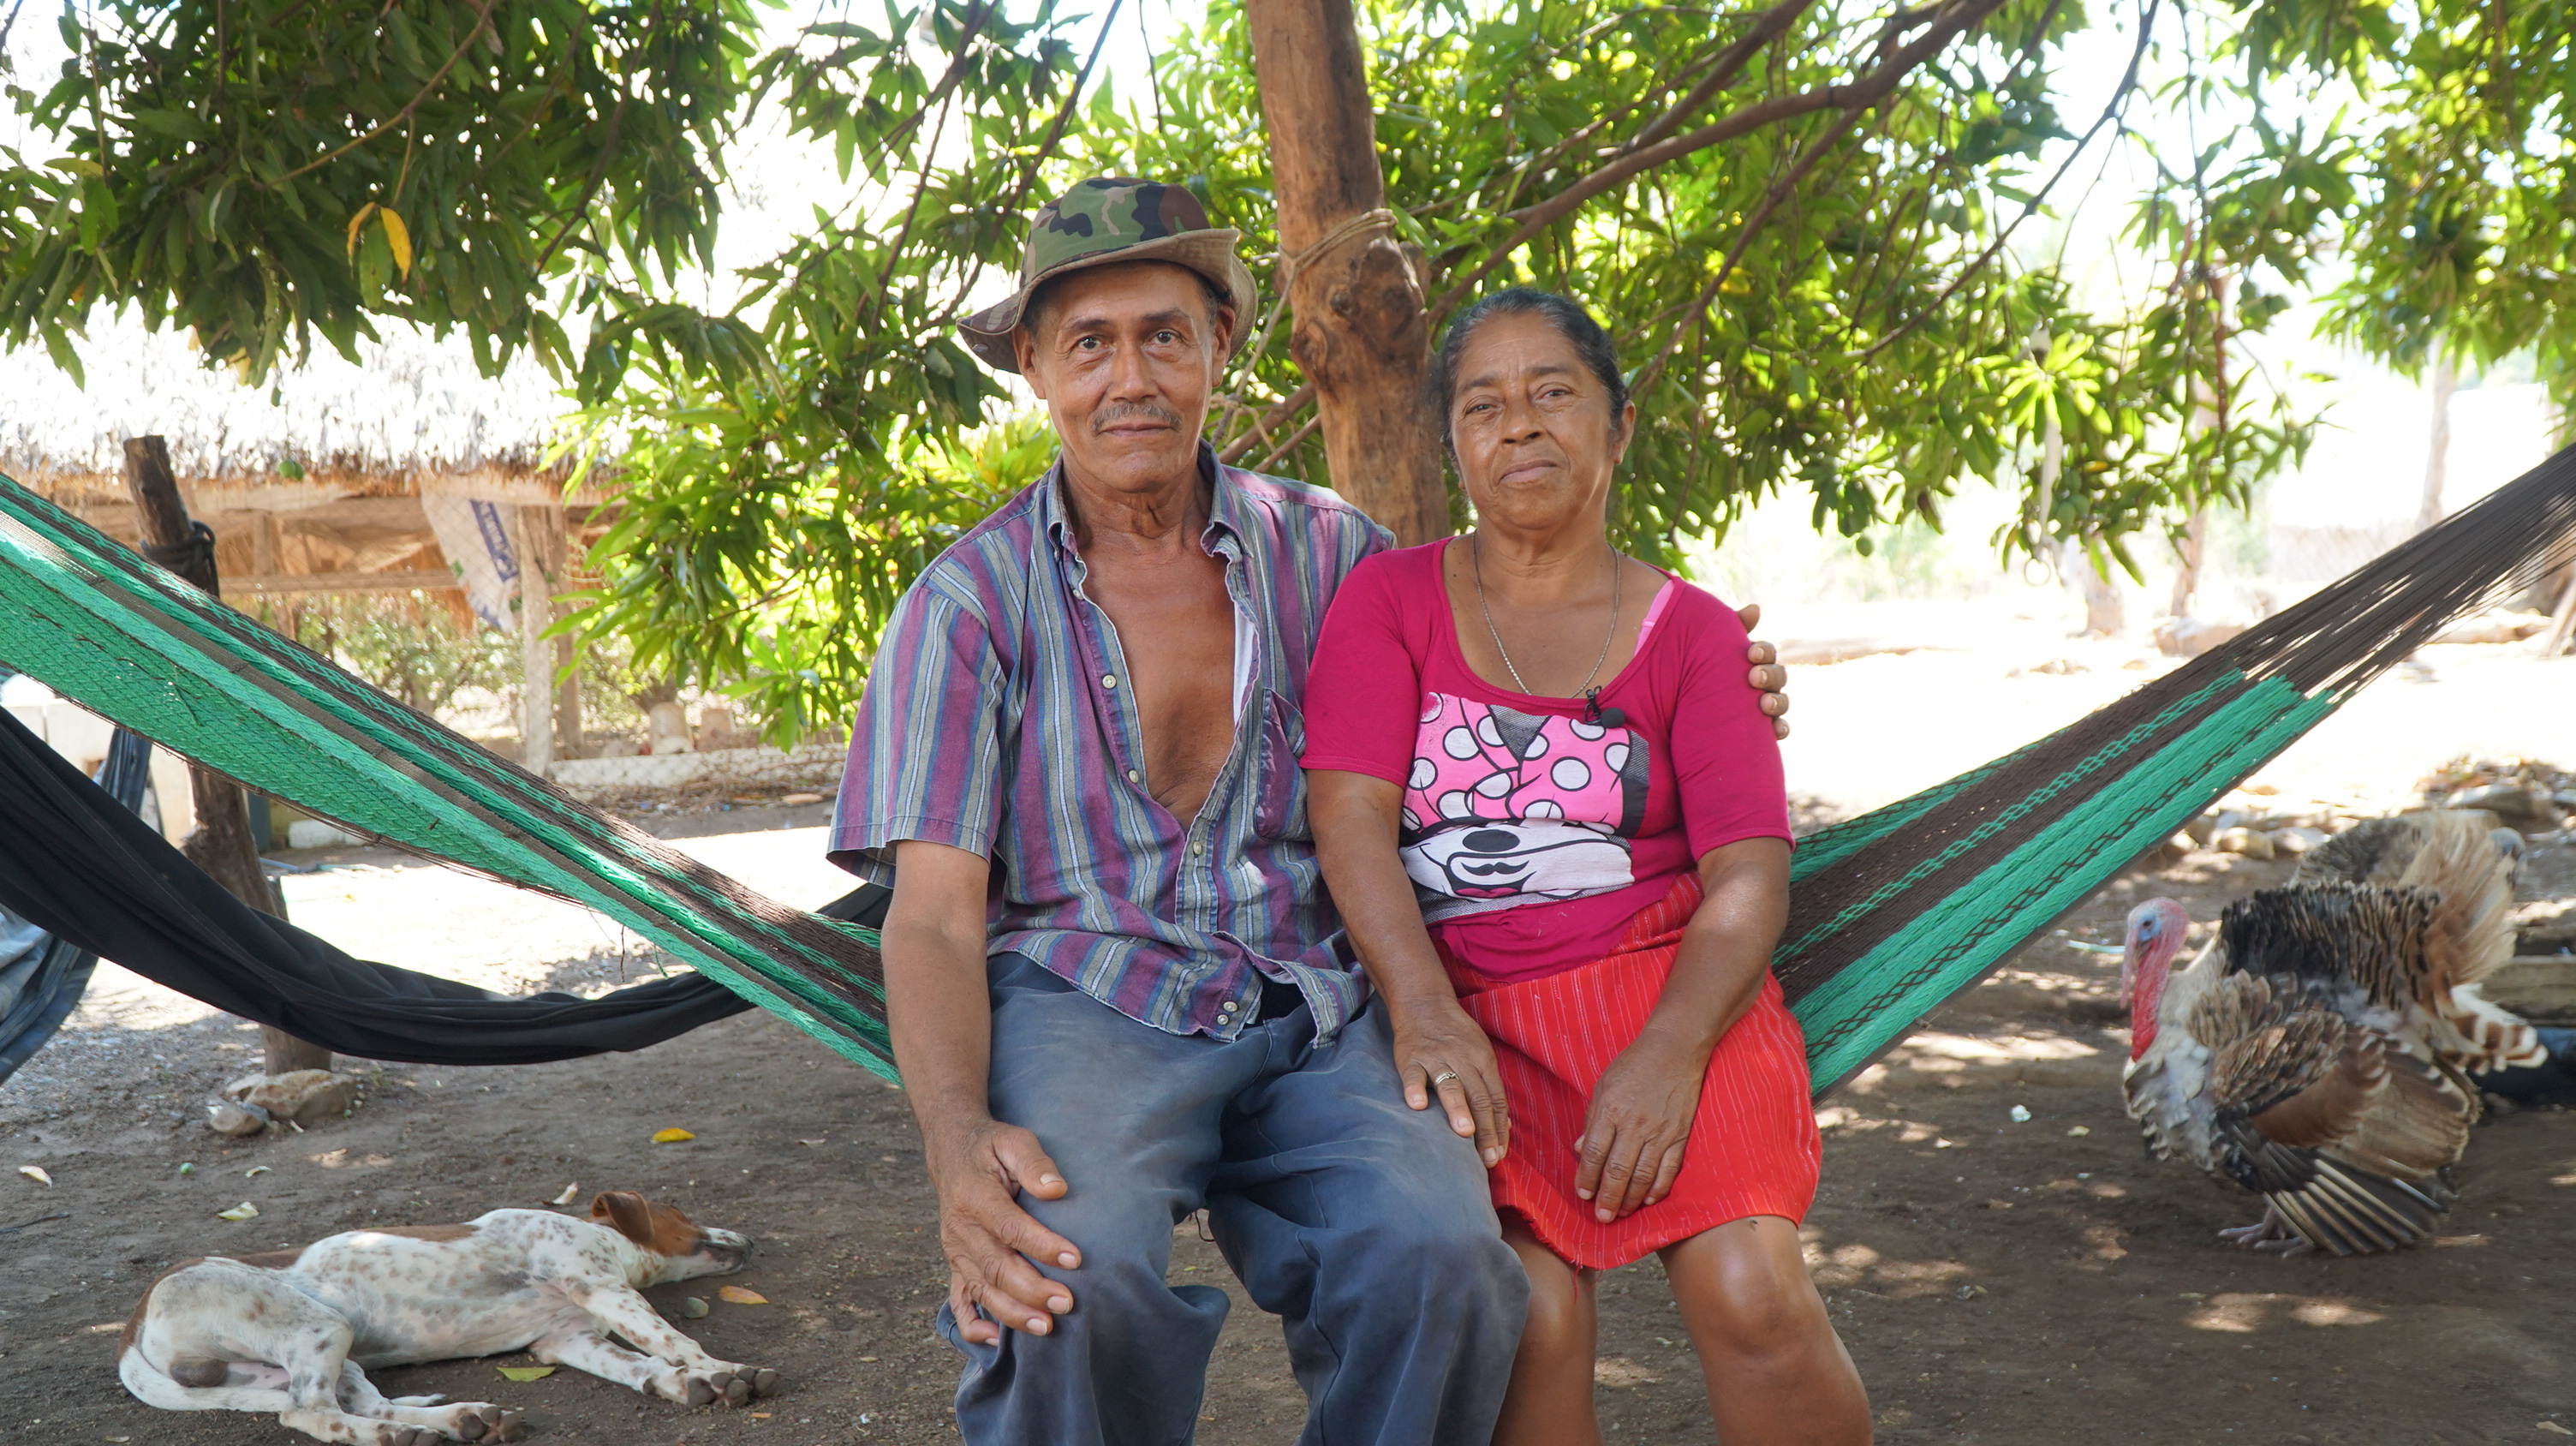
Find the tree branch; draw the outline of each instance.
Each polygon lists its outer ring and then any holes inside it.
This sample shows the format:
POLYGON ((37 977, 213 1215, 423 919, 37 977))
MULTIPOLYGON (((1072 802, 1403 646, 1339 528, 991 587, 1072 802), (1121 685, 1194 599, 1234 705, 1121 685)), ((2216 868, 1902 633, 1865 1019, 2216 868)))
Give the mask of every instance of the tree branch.
POLYGON ((1717 55, 1712 69, 1690 92, 1620 148, 1623 156, 1660 142, 1735 80, 1757 52, 1781 38, 1800 15, 1812 7, 1813 0, 1787 0, 1756 16, 1746 33, 1717 55))
POLYGON ((1267 470, 1314 432, 1321 425, 1322 417, 1319 410, 1295 432, 1280 443, 1251 470, 1259 472, 1267 470))
POLYGON ((1435 323, 1522 244, 1572 213, 1585 202, 1665 163, 1783 121, 1825 110, 1863 111, 1882 102, 1905 76, 1957 37, 2001 8, 2006 0, 1959 0, 1921 36, 1897 49, 1884 63, 1856 81, 1759 101, 1697 129, 1631 150, 1542 202, 1505 215, 1521 224, 1480 263, 1426 309, 1435 323))
POLYGON ((1770 187, 1742 225, 1721 266, 1681 318, 1677 320, 1652 359, 1639 373, 1634 390, 1642 391, 1652 384, 1683 334, 1697 320, 1702 318, 1756 236, 1783 201, 1863 113, 1863 108, 1847 108, 1804 147, 1787 171, 1770 187))
MULTIPOLYGON (((1044 137, 1032 152, 1009 201, 994 214, 1007 218, 1018 214, 1041 167, 1061 137, 1089 76, 1107 43, 1123 0, 1112 0, 1095 43, 1077 74, 1044 137)), ((979 278, 985 262, 979 255, 949 308, 953 313, 979 278)))
POLYGON ((2001 252, 2019 226, 2035 213, 2105 126, 2117 121, 2134 89, 2150 41, 2161 0, 2147 0, 2141 11, 2139 35, 2130 61, 2110 101, 2054 173, 1975 259, 1961 269, 1927 305, 1917 309, 1893 330, 1851 357, 1858 362, 1878 354, 1913 329, 1918 322, 1941 307, 2001 252))
MULTIPOLYGON (((942 100, 938 119, 930 132, 920 173, 901 226, 888 253, 887 265, 859 328, 863 332, 883 314, 894 284, 899 262, 914 226, 934 172, 929 162, 944 132, 954 98, 953 92, 942 100)), ((961 50, 960 67, 964 64, 961 50)))
POLYGON ((629 95, 621 93, 607 123, 600 153, 580 195, 565 211, 563 225, 541 251, 530 269, 530 274, 541 276, 552 257, 579 225, 602 185, 620 139, 623 117, 630 99, 629 95))
POLYGON ((1218 452, 1219 461, 1231 463, 1247 453, 1255 443, 1266 439, 1270 429, 1286 420, 1313 400, 1315 391, 1313 383, 1308 382, 1262 414, 1248 428, 1218 452))
POLYGON ((368 142, 409 119, 417 107, 433 93, 488 27, 491 0, 485 0, 477 8, 477 20, 459 45, 417 93, 396 114, 365 133, 335 148, 309 163, 283 175, 273 185, 304 175, 328 163, 344 153, 368 142))
MULTIPOLYGON (((897 146, 909 143, 912 134, 935 105, 945 110, 970 63, 974 43, 992 16, 993 6, 985 0, 977 0, 968 10, 950 66, 912 114, 877 148, 876 161, 881 165, 897 146)), ((923 171, 926 178, 930 168, 925 162, 923 171)))

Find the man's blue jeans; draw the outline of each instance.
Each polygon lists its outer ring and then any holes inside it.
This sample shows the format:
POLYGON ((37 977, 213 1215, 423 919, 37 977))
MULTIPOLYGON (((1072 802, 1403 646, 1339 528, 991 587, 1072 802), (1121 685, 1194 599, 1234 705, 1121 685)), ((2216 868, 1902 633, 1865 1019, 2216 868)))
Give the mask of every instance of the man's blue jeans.
POLYGON ((1412 1111, 1402 1098, 1385 1011, 1373 1002, 1327 1046, 1317 1049, 1305 1007, 1244 1030, 1234 1042, 1170 1035, 1129 1019, 1017 954, 992 959, 992 1115, 1033 1131, 1070 1186, 1060 1201, 1020 1200, 1035 1217, 1083 1250, 1079 1269, 1038 1268, 1072 1286, 1077 1304, 1046 1337, 1006 1331, 999 1346, 966 1345, 944 1305, 938 1327, 968 1358, 956 1405, 967 1446, 1180 1446, 1191 1441, 1228 1298, 1217 1286, 1165 1282, 1175 1224, 1204 1206, 1226 1258, 1258 1305, 1283 1317, 1293 1366, 1310 1402, 1305 1446, 1487 1446, 1502 1401, 1526 1309, 1527 1276, 1499 1234, 1480 1161, 1439 1110, 1412 1111))

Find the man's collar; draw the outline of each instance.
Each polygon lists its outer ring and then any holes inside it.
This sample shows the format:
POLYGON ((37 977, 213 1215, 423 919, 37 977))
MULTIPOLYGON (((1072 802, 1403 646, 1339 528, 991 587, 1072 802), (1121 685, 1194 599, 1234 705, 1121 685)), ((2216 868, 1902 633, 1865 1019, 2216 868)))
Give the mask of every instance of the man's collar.
MULTIPOLYGON (((1198 469, 1210 488, 1211 515, 1209 525, 1202 537, 1203 544, 1213 547, 1220 532, 1239 541, 1245 533, 1243 510, 1238 487, 1229 479, 1229 468, 1219 462, 1212 446, 1202 437, 1198 447, 1198 469)), ((1065 479, 1063 454, 1059 453, 1042 480, 1038 514, 1044 534, 1069 553, 1079 552, 1071 533, 1071 509, 1064 496, 1065 479)))

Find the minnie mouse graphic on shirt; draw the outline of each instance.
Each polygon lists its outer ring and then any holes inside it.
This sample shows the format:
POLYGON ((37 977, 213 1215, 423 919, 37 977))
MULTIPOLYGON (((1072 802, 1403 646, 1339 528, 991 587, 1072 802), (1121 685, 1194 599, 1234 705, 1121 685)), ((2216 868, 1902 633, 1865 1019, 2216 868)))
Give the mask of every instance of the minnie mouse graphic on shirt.
POLYGON ((1532 902, 1573 899, 1623 888, 1634 882, 1628 840, 1642 827, 1648 795, 1647 745, 1627 728, 1555 715, 1537 715, 1435 692, 1425 694, 1403 804, 1399 853, 1431 923, 1532 902))

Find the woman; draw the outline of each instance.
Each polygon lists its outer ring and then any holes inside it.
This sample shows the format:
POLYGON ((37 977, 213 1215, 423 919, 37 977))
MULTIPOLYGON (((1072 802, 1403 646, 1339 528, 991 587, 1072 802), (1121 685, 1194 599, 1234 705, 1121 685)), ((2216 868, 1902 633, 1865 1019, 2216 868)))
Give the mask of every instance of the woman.
POLYGON ((1518 287, 1469 307, 1445 337, 1436 376, 1453 458, 1479 522, 1469 535, 1364 562, 1339 590, 1315 652, 1306 709, 1311 818, 1328 884, 1392 1022, 1411 1104, 1438 1102, 1476 1134, 1507 1235, 1530 1273, 1533 1300, 1496 1443, 1599 1442, 1592 1406, 1597 1273, 1659 1251, 1706 1374, 1719 1435, 1728 1445, 1869 1440, 1867 1398, 1806 1273, 1796 1227, 1815 1191, 1819 1154, 1801 1036, 1768 966, 1785 911, 1790 837, 1777 745, 1742 670, 1744 626, 1711 595, 1611 548, 1604 524, 1613 475, 1633 433, 1634 412, 1607 336, 1580 306, 1518 287))

